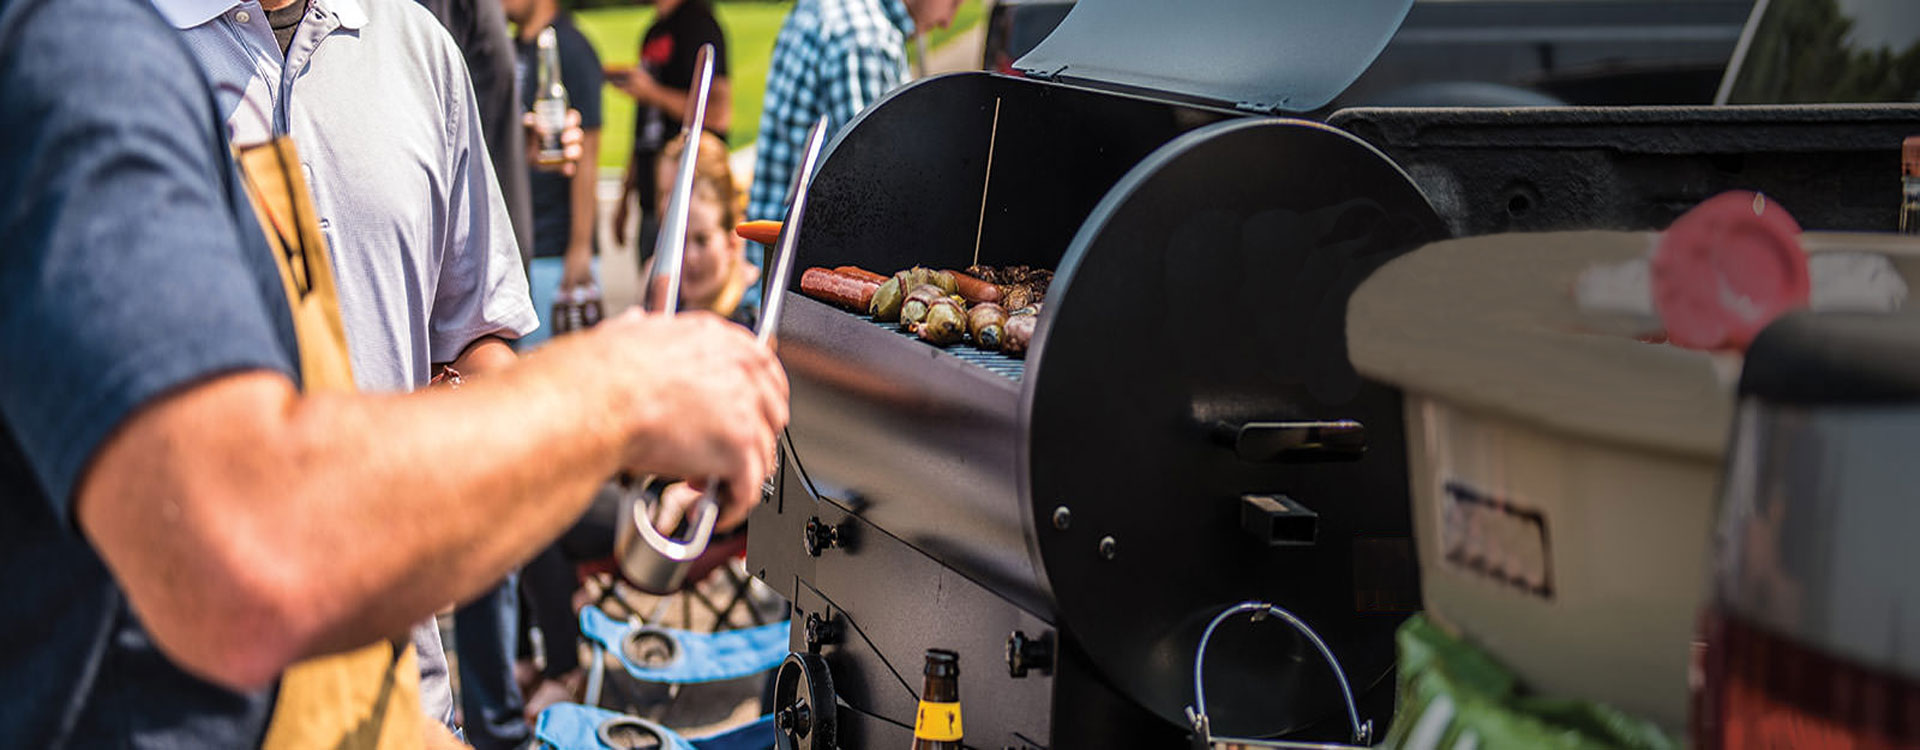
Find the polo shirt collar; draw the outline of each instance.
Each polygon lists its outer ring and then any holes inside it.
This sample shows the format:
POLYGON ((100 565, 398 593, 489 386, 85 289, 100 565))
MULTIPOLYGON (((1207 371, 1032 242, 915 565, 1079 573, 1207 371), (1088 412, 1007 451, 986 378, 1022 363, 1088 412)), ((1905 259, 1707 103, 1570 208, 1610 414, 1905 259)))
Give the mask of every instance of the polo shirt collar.
MULTIPOLYGON (((193 28, 206 23, 241 4, 236 0, 152 0, 154 6, 169 23, 179 29, 193 28)), ((359 0, 311 0, 312 6, 324 12, 331 12, 342 27, 357 30, 366 24, 367 16, 359 0)))
POLYGON ((903 0, 880 0, 880 7, 888 19, 907 37, 912 37, 915 32, 915 25, 909 12, 903 0))

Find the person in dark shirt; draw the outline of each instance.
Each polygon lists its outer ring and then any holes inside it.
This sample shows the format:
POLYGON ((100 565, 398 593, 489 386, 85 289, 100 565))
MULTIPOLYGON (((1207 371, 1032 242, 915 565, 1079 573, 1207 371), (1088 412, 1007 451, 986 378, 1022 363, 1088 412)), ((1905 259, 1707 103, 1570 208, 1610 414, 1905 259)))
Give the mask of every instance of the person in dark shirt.
POLYGON ((608 82, 636 100, 635 133, 631 155, 624 178, 622 196, 613 215, 613 240, 624 244, 630 212, 636 200, 642 214, 637 256, 642 262, 651 251, 657 230, 658 194, 653 177, 658 155, 665 145, 680 135, 694 75, 698 49, 707 43, 715 47, 714 74, 703 126, 725 140, 731 124, 732 105, 726 39, 708 0, 657 0, 657 18, 642 37, 639 67, 611 72, 608 82))
POLYGON ((597 197, 596 193, 599 134, 602 122, 601 92, 605 79, 597 53, 556 0, 502 0, 508 18, 516 24, 516 74, 522 111, 530 111, 537 97, 538 61, 537 38, 544 29, 554 29, 562 81, 583 133, 580 167, 570 176, 537 167, 529 175, 533 205, 534 245, 529 280, 536 312, 542 316, 542 327, 523 342, 532 346, 549 336, 555 322, 549 319, 556 292, 594 284, 592 264, 597 197))

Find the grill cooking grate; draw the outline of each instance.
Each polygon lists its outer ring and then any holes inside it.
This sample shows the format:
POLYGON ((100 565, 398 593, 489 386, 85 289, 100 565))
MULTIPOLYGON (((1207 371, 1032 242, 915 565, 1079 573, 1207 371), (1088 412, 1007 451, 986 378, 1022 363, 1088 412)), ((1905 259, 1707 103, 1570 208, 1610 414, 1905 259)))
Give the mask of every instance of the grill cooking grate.
MULTIPOLYGON (((969 363, 1017 382, 1022 380, 1025 368, 1025 360, 1000 353, 981 350, 963 342, 945 347, 936 347, 969 363)), ((917 345, 933 346, 919 340, 917 336, 902 329, 897 324, 876 321, 869 315, 858 316, 873 325, 905 338, 913 339, 917 345)))

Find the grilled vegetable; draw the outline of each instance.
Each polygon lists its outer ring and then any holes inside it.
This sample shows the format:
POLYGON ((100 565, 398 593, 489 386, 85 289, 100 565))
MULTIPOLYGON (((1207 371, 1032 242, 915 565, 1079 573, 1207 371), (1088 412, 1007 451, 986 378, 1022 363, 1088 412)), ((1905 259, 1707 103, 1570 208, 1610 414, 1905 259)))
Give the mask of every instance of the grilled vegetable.
POLYGON ((948 297, 940 297, 933 300, 929 305, 923 321, 915 325, 913 329, 920 338, 934 344, 944 346, 961 340, 967 329, 967 314, 961 304, 948 297))
POLYGON ((1003 295, 1003 288, 998 285, 963 273, 947 271, 956 282, 956 292, 970 304, 999 302, 1003 295))
POLYGON ((969 331, 975 346, 992 351, 1000 351, 1005 335, 1005 325, 1008 317, 1005 309, 999 305, 992 302, 982 302, 972 307, 968 312, 969 331))
POLYGON ((910 290, 921 284, 931 284, 941 289, 944 294, 954 294, 957 290, 957 283, 952 274, 948 272, 917 266, 895 275, 905 274, 903 281, 903 289, 910 290))
POLYGON ((854 311, 868 310, 880 283, 850 276, 822 267, 806 269, 801 278, 801 290, 803 294, 854 311))
POLYGON ((847 276, 869 280, 877 285, 885 282, 889 277, 854 266, 842 266, 832 269, 837 273, 847 276))
POLYGON ((912 326, 923 321, 931 306, 938 300, 947 299, 946 294, 938 287, 931 284, 921 284, 912 288, 902 303, 899 318, 902 328, 912 330, 912 326))
POLYGON ((887 322, 898 320, 904 296, 900 278, 896 277, 887 280, 878 287, 870 299, 868 311, 876 321, 887 322))
POLYGON ((1005 338, 1002 349, 1005 353, 1017 356, 1024 356, 1029 346, 1037 324, 1038 312, 1030 308, 1018 311, 1008 316, 1005 326, 1005 338))

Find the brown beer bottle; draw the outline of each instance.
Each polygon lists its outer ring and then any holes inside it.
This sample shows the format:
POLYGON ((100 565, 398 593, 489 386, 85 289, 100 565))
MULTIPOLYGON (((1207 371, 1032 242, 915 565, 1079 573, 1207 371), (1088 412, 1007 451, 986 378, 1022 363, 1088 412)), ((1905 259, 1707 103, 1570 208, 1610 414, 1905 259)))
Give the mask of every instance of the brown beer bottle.
POLYGON ((963 733, 958 688, 958 657, 955 652, 941 649, 929 649, 926 653, 924 685, 915 720, 912 750, 960 750, 963 733))

